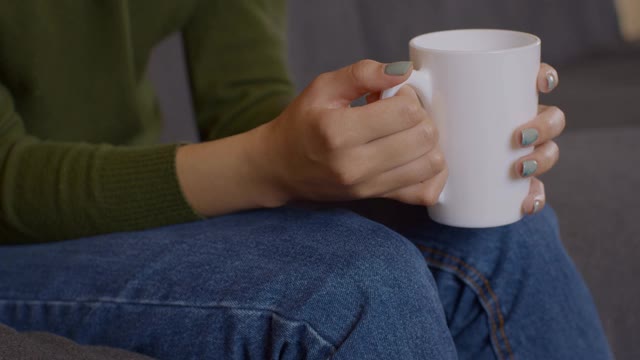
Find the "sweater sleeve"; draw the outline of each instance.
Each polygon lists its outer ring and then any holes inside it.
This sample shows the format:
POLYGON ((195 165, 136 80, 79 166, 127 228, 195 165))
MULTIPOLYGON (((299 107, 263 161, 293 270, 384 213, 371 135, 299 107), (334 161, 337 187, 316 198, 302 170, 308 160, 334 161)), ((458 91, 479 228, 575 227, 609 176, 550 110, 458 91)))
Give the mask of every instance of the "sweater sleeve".
POLYGON ((294 90, 287 71, 285 38, 286 16, 286 0, 200 0, 194 14, 183 29, 190 78, 200 134, 203 139, 214 139, 241 133, 273 119, 282 111, 294 96, 294 90))
POLYGON ((104 233, 136 230, 199 219, 182 196, 175 171, 175 157, 176 145, 164 145, 144 147, 119 147, 79 143, 65 143, 44 141, 27 134, 19 113, 15 111, 13 99, 8 89, 0 83, 0 244, 32 243, 84 237, 104 233))

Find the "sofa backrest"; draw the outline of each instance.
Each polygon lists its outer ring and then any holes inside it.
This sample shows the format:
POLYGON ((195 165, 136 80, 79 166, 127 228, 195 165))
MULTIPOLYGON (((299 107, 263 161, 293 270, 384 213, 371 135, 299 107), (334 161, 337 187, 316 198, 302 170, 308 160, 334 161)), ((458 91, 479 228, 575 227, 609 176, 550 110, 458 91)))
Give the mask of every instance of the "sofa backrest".
POLYGON ((614 0, 385 0, 290 0, 290 17, 289 34, 291 67, 298 87, 304 86, 319 73, 340 67, 363 58, 371 58, 386 62, 401 60, 408 58, 408 41, 414 36, 428 32, 459 28, 504 28, 534 33, 543 39, 543 60, 560 66, 593 51, 615 45, 621 41, 614 0))

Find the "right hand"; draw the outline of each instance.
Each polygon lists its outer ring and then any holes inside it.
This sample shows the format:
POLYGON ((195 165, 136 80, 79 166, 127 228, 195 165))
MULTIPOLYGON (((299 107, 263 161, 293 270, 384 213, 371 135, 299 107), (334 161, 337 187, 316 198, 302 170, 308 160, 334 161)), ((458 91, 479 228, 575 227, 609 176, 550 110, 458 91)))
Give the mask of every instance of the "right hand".
POLYGON ((337 71, 320 75, 279 117, 255 130, 259 145, 254 166, 260 167, 261 174, 266 174, 283 204, 291 200, 338 201, 382 197, 416 205, 434 205, 437 201, 447 179, 447 169, 443 154, 438 144, 438 135, 435 125, 422 107, 416 94, 412 88, 404 86, 396 96, 383 100, 373 100, 365 106, 350 108, 351 102, 365 94, 374 94, 402 83, 409 77, 410 69, 405 75, 395 76, 385 74, 385 64, 365 60, 337 71))

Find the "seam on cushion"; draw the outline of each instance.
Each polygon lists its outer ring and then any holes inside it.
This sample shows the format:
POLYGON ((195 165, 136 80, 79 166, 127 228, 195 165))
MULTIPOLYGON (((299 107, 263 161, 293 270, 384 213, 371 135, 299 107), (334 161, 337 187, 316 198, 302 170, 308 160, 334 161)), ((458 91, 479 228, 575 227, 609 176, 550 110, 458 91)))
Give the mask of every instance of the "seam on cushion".
POLYGON ((40 305, 44 304, 49 305, 61 305, 72 306, 81 304, 85 305, 100 304, 123 305, 183 308, 202 309, 225 309, 248 312, 261 313, 269 313, 282 321, 297 325, 300 324, 307 328, 310 333, 323 345, 329 347, 332 354, 336 352, 336 347, 316 331, 314 327, 306 321, 300 320, 293 320, 288 318, 277 311, 272 309, 236 306, 221 304, 207 304, 195 305, 182 302, 160 302, 147 300, 133 301, 111 298, 100 298, 95 300, 80 300, 76 301, 58 300, 49 300, 45 301, 41 300, 5 299, 0 299, 0 303, 18 303, 40 305))
POLYGON ((509 341, 504 329, 504 318, 501 312, 498 299, 491 287, 487 279, 476 269, 462 260, 439 250, 418 245, 421 250, 448 258, 461 265, 479 277, 488 292, 494 301, 495 309, 491 306, 491 302, 487 298, 483 287, 479 284, 461 268, 455 265, 445 263, 433 257, 426 257, 426 260, 432 265, 441 268, 446 271, 450 271, 461 277, 476 293, 479 297, 487 312, 491 330, 491 336, 496 346, 496 354, 499 359, 503 359, 502 348, 496 328, 497 327, 503 340, 505 349, 509 359, 513 359, 514 355, 509 341), (497 326, 494 316, 498 317, 498 322, 497 326))

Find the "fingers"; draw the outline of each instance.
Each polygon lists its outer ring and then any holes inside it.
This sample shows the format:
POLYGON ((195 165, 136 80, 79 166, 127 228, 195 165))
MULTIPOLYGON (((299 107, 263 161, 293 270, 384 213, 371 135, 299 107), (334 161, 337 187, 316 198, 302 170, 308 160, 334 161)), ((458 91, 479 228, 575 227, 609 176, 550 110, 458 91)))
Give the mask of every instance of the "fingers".
POLYGON ((552 67, 545 63, 541 63, 540 70, 538 75, 537 82, 538 90, 543 93, 549 93, 558 87, 559 83, 559 76, 556 70, 552 67))
POLYGON ((396 96, 369 104, 369 105, 358 107, 346 110, 343 119, 342 125, 346 131, 353 136, 353 141, 357 143, 367 143, 411 128, 419 124, 430 120, 426 112, 422 106, 416 93, 410 86, 403 86, 396 96))
POLYGON ((533 153, 519 160, 516 164, 516 172, 522 177, 529 177, 542 175, 550 170, 554 166, 555 166, 559 159, 559 147, 555 142, 549 141, 535 148, 533 153))
POLYGON ((448 178, 448 171, 445 167, 445 170, 441 172, 434 177, 427 181, 396 190, 383 195, 383 198, 393 199, 410 205, 427 206, 431 206, 437 204, 448 178))
MULTIPOLYGON (((386 172, 411 162, 431 152, 430 157, 443 157, 441 150, 435 148, 437 144, 437 131, 434 125, 429 122, 424 122, 414 127, 393 135, 371 142, 353 150, 354 159, 349 162, 353 164, 361 164, 364 178, 368 178, 372 176, 386 172)), ((436 159, 437 162, 443 162, 442 159, 436 159)))
POLYGON ((564 112, 555 106, 545 106, 541 105, 539 108, 539 113, 537 117, 528 123, 518 128, 514 134, 514 142, 520 146, 524 147, 540 145, 557 137, 562 133, 566 126, 566 118, 564 112))
POLYGON ((374 92, 373 93, 369 93, 366 97, 366 103, 369 104, 373 103, 380 100, 382 92, 374 92))
POLYGON ((441 152, 432 152, 421 157, 409 163, 396 168, 376 176, 354 187, 354 195, 358 198, 366 198, 379 197, 392 191, 430 180, 440 173, 447 167, 441 152))
POLYGON ((545 192, 544 185, 540 180, 536 178, 532 178, 531 181, 530 191, 528 195, 525 199, 523 203, 522 209, 523 213, 531 215, 536 213, 542 210, 546 204, 546 196, 545 192))
POLYGON ((408 86, 402 88, 397 96, 365 106, 331 110, 321 109, 322 116, 315 117, 311 123, 310 132, 315 134, 314 138, 328 150, 341 150, 363 146, 368 143, 412 128, 424 122, 432 122, 422 107, 414 90, 408 86))
POLYGON ((412 66, 410 62, 401 62, 389 64, 384 64, 370 60, 364 60, 336 71, 323 74, 317 77, 307 89, 315 99, 330 107, 347 107, 355 100, 368 93, 379 92, 397 85, 407 80, 411 72, 412 66))

